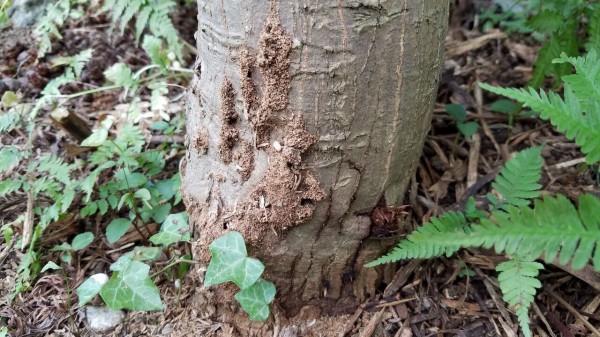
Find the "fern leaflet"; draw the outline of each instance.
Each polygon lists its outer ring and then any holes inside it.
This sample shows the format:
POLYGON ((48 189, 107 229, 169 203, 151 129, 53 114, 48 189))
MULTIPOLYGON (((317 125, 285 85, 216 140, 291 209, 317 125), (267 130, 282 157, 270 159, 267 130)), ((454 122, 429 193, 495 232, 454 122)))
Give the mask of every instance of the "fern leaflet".
POLYGON ((518 153, 504 165, 492 186, 495 190, 501 194, 501 200, 491 193, 487 196, 496 209, 504 209, 509 206, 525 206, 529 205, 531 199, 538 197, 541 186, 537 182, 541 176, 542 160, 540 147, 535 147, 524 150, 518 153))
POLYGON ((366 267, 372 267, 381 264, 393 262, 403 259, 422 258, 427 258, 444 255, 450 256, 460 248, 460 244, 456 244, 448 239, 458 232, 462 232, 465 228, 467 221, 463 214, 450 211, 439 217, 435 217, 408 235, 406 239, 400 241, 393 251, 367 264, 366 267))
POLYGON ((535 278, 539 275, 539 270, 543 269, 543 265, 526 258, 520 256, 516 256, 511 260, 501 263, 495 269, 499 273, 498 280, 503 294, 503 298, 510 306, 515 308, 516 315, 525 337, 531 337, 532 335, 529 325, 528 311, 534 300, 536 289, 541 287, 541 282, 535 278))
POLYGON ((579 212, 567 198, 561 195, 554 197, 547 196, 536 200, 533 208, 525 207, 508 207, 507 212, 501 211, 492 212, 492 219, 482 219, 480 224, 471 226, 471 231, 467 234, 457 233, 453 239, 453 245, 494 247, 497 253, 503 252, 509 255, 516 254, 534 259, 543 255, 545 260, 551 262, 558 256, 558 262, 564 265, 570 262, 571 266, 575 269, 580 269, 589 263, 589 257, 593 255, 593 265, 596 270, 600 270, 600 199, 587 194, 579 197, 579 212))

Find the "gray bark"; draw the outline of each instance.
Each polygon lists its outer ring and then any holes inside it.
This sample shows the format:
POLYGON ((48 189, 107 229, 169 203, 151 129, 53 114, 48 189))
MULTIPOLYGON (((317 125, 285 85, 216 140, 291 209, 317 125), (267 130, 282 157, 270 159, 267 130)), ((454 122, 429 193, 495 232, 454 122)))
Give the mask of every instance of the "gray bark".
POLYGON ((277 300, 289 315, 297 314, 305 305, 316 308, 326 315, 352 311, 360 301, 373 294, 380 277, 375 269, 365 269, 362 265, 382 253, 389 242, 374 239, 370 213, 381 202, 399 206, 417 165, 424 139, 430 125, 431 111, 436 95, 447 23, 448 0, 283 0, 271 2, 263 0, 199 0, 198 60, 197 73, 188 96, 187 126, 189 142, 187 162, 184 168, 184 197, 195 231, 194 253, 196 258, 208 261, 208 243, 230 230, 240 231, 248 242, 251 253, 266 264, 265 277, 277 284, 277 300))

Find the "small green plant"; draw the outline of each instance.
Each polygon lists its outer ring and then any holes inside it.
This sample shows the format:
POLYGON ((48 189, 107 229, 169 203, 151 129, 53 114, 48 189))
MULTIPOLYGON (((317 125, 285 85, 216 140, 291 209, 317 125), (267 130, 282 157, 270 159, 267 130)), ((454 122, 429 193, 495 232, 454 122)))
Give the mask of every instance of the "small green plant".
POLYGON ((535 37, 545 41, 534 65, 534 71, 529 85, 537 89, 541 87, 546 77, 553 76, 554 80, 554 87, 558 88, 562 82, 561 78, 570 73, 570 67, 562 63, 551 62, 563 52, 570 56, 580 56, 580 50, 585 48, 588 52, 593 49, 600 50, 600 2, 596 1, 580 0, 565 1, 561 0, 533 0, 531 1, 515 1, 510 5, 506 5, 505 11, 501 14, 497 14, 493 11, 489 11, 482 14, 482 20, 489 24, 503 26, 509 31, 518 31, 522 33, 534 33, 535 37))
MULTIPOLYGON (((541 258, 550 263, 568 264, 577 270, 589 264, 600 271, 600 199, 590 194, 581 195, 577 201, 577 209, 569 199, 561 195, 540 197, 538 180, 541 176, 542 160, 540 147, 521 151, 503 167, 492 186, 494 192, 487 195, 489 209, 477 209, 474 198, 469 198, 463 212, 448 212, 427 222, 400 242, 390 253, 368 264, 370 267, 403 259, 428 258, 444 255, 449 256, 463 247, 473 247, 494 248, 496 252, 506 254, 510 260, 497 265, 496 269, 504 300, 514 309, 525 337, 532 337, 528 315, 529 309, 541 284, 537 277, 543 265, 534 260, 541 258)), ((551 92, 547 94, 543 91, 497 88, 482 83, 483 88, 515 99, 539 113, 542 118, 550 120, 557 128, 580 145, 588 164, 595 164, 600 160, 600 62, 593 50, 585 57, 568 57, 564 54, 553 62, 572 64, 578 73, 563 77, 565 84, 565 99, 551 92)))
POLYGON ((479 18, 482 23, 482 30, 486 31, 491 28, 498 27, 508 33, 531 33, 532 29, 527 26, 527 15, 529 11, 532 1, 528 1, 521 3, 523 1, 516 0, 514 1, 502 1, 479 14, 479 18))
MULTIPOLYGON (((20 96, 12 92, 3 93, 0 109, 0 132, 26 133, 26 144, 4 145, 0 151, 0 197, 20 190, 28 196, 28 210, 10 223, 1 227, 5 240, 19 240, 26 250, 17 270, 18 278, 14 294, 25 290, 42 270, 59 268, 64 274, 64 269, 52 261, 41 268, 42 252, 36 243, 48 225, 69 214, 77 214, 79 219, 99 215, 111 219, 105 233, 108 243, 114 243, 131 229, 137 231, 141 239, 152 246, 137 246, 110 267, 113 272, 111 278, 94 293, 92 280, 79 287, 81 306, 88 302, 90 294, 100 294, 109 307, 142 310, 157 310, 163 307, 150 273, 150 263, 177 242, 189 241, 187 218, 183 213, 172 214, 173 208, 181 202, 179 173, 166 173, 167 154, 176 155, 184 146, 167 140, 182 130, 183 117, 170 118, 169 112, 169 80, 188 76, 192 71, 180 68, 177 58, 181 58, 181 43, 167 15, 175 3, 171 1, 106 1, 103 9, 114 9, 112 13, 115 25, 120 21, 122 30, 129 19, 139 11, 136 29, 138 40, 147 26, 151 34, 144 35, 142 46, 153 63, 135 71, 122 63, 115 64, 104 72, 107 84, 98 88, 67 94, 61 92, 63 86, 78 81, 84 66, 93 54, 93 50, 85 50, 75 55, 54 58, 53 65, 64 68, 64 73, 48 83, 35 103, 23 103, 20 96), (69 162, 52 155, 37 155, 34 149, 34 136, 39 127, 49 123, 41 111, 56 111, 62 109, 70 99, 109 90, 122 90, 122 98, 130 100, 129 109, 126 117, 108 115, 99 121, 98 126, 90 136, 81 143, 81 147, 88 147, 90 151, 69 162), (150 129, 166 136, 167 141, 152 150, 147 140, 150 129), (145 112, 140 106, 142 89, 150 92, 150 104, 145 112), (152 223, 162 224, 160 232, 150 237, 148 226, 152 223), (21 237, 15 237, 12 228, 20 224, 26 229, 21 237), (75 201, 86 205, 77 211, 73 211, 75 201), (159 119, 147 127, 147 118, 159 119), (121 14, 111 4, 124 7, 121 14)), ((40 42, 39 58, 49 51, 51 38, 61 38, 60 29, 66 20, 76 18, 83 12, 85 1, 73 0, 61 0, 49 4, 45 17, 39 21, 35 33, 40 42)), ((75 236, 72 242, 58 245, 52 250, 61 252, 61 262, 68 264, 72 261, 75 252, 86 247, 93 239, 89 232, 75 236)), ((162 270, 181 278, 192 261, 184 257, 174 257, 168 252, 168 267, 162 270), (174 265, 179 265, 179 272, 173 273, 174 265)))
POLYGON ((478 129, 478 123, 473 121, 469 122, 466 122, 467 115, 467 111, 462 105, 458 104, 447 104, 445 107, 447 113, 455 119, 456 125, 458 129, 464 137, 469 137, 476 133, 478 129))
MULTIPOLYGON (((77 289, 79 300, 79 306, 82 307, 97 295, 100 295, 109 308, 114 310, 123 309, 147 311, 154 310, 162 310, 163 306, 158 289, 154 283, 150 274, 151 267, 144 261, 155 261, 163 251, 173 244, 179 242, 188 242, 190 238, 187 216, 184 212, 167 216, 162 225, 160 231, 152 236, 149 240, 156 246, 136 246, 133 251, 120 257, 117 262, 113 263, 109 268, 113 273, 109 280, 104 281, 98 277, 92 276, 82 283, 77 289)), ((168 264, 168 269, 177 264, 194 263, 185 259, 175 259, 168 264)), ((109 231, 107 227, 107 238, 109 231)))
POLYGON ((276 291, 274 284, 261 278, 265 266, 259 260, 248 257, 243 237, 239 232, 231 231, 211 243, 209 247, 211 254, 211 260, 206 272, 204 284, 206 286, 218 284, 230 281, 236 284, 240 288, 240 292, 236 293, 234 297, 248 314, 251 320, 265 320, 270 316, 269 304, 273 301, 276 291))
MULTIPOLYGON (((93 233, 89 232, 87 232, 76 235, 71 244, 67 243, 64 243, 56 246, 51 249, 53 251, 57 251, 61 252, 61 261, 67 264, 70 264, 73 258, 74 253, 83 249, 90 245, 93 241, 94 237, 93 233)), ((42 271, 43 273, 44 269, 43 267, 42 271)))
MULTIPOLYGON (((135 23, 136 43, 139 41, 145 29, 149 30, 147 37, 153 39, 161 44, 166 41, 167 49, 181 61, 183 44, 170 18, 169 14, 178 3, 170 0, 105 0, 97 13, 109 13, 112 18, 112 29, 118 25, 121 35, 134 16, 138 16, 135 23)), ((39 59, 51 51, 51 39, 62 39, 60 29, 68 19, 79 19, 84 13, 83 7, 89 2, 82 0, 60 0, 47 4, 45 15, 39 20, 35 28, 34 33, 39 43, 38 52, 39 59)), ((0 11, 0 16, 4 12, 0 11)))

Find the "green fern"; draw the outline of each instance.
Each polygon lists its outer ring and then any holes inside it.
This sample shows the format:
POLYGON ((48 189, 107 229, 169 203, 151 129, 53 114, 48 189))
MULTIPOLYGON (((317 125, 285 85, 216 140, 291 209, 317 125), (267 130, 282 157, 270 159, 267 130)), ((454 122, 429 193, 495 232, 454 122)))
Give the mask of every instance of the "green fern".
POLYGON ((86 49, 75 55, 71 56, 64 56, 55 58, 52 62, 53 66, 58 66, 65 65, 73 69, 74 74, 77 78, 80 76, 84 66, 91 58, 93 53, 93 49, 86 49))
POLYGON ((571 55, 577 55, 579 46, 576 36, 576 30, 578 26, 578 21, 571 21, 557 32, 553 34, 540 50, 538 57, 534 65, 534 71, 531 79, 529 85, 535 88, 540 88, 547 76, 554 75, 554 84, 556 88, 561 82, 561 77, 569 72, 569 68, 562 65, 552 63, 552 59, 558 58, 561 52, 565 52, 571 55))
POLYGON ((53 156, 43 156, 35 161, 31 167, 30 166, 29 172, 44 173, 48 173, 51 178, 56 180, 66 185, 70 184, 72 180, 70 176, 72 171, 76 168, 74 164, 67 164, 63 162, 60 158, 53 156))
POLYGON ((579 72, 575 75, 565 76, 565 94, 564 100, 557 94, 552 92, 546 93, 541 90, 538 94, 532 87, 528 90, 522 89, 493 87, 482 83, 481 87, 494 93, 514 99, 540 113, 541 118, 549 120, 560 132, 564 132, 569 139, 574 139, 576 143, 581 146, 581 151, 586 154, 586 161, 591 164, 600 161, 600 112, 600 70, 599 61, 594 50, 585 57, 570 58, 563 54, 556 62, 573 64, 579 72))
POLYGON ((449 239, 456 233, 464 231, 467 221, 463 214, 450 211, 439 217, 432 218, 415 231, 408 235, 406 239, 402 240, 390 253, 366 264, 367 268, 386 263, 389 263, 404 259, 425 258, 429 258, 443 255, 450 256, 460 248, 460 244, 455 244, 449 239))
POLYGON ((547 196, 541 199, 535 200, 534 207, 509 207, 507 212, 501 211, 492 212, 492 219, 482 219, 480 224, 472 225, 469 234, 455 234, 454 242, 462 246, 474 246, 488 248, 494 247, 497 253, 514 254, 535 259, 543 256, 546 261, 551 262, 558 256, 558 262, 564 265, 569 264, 575 269, 580 269, 587 265, 593 252, 593 265, 596 270, 600 270, 600 200, 592 195, 587 194, 579 197, 578 202, 580 207, 579 212, 568 199, 561 195, 554 197, 547 196))
POLYGON ((543 269, 543 265, 523 257, 515 256, 511 260, 498 264, 496 270, 498 273, 498 280, 503 294, 503 298, 510 306, 515 308, 515 312, 523 333, 525 337, 531 337, 532 335, 529 325, 529 317, 528 315, 529 309, 535 298, 536 289, 541 287, 540 281, 535 278, 539 275, 539 270, 543 269))
POLYGON ((163 39, 167 42, 169 48, 177 57, 181 58, 182 46, 178 31, 175 28, 169 16, 170 11, 177 5, 176 2, 169 0, 106 0, 100 12, 109 12, 112 18, 113 25, 119 25, 121 34, 123 34, 125 28, 137 12, 138 13, 135 25, 135 29, 136 43, 139 43, 140 37, 147 26, 149 30, 155 37, 163 39))
POLYGON ((513 159, 509 160, 501 170, 492 186, 502 197, 499 199, 489 192, 488 197, 495 209, 504 209, 510 206, 525 206, 529 205, 531 199, 538 197, 541 186, 538 182, 541 176, 542 160, 540 147, 533 147, 517 153, 513 159))
POLYGON ((51 50, 51 39, 54 38, 62 39, 62 35, 60 33, 59 28, 61 28, 65 21, 69 16, 71 9, 71 5, 70 0, 61 0, 57 2, 48 4, 45 15, 39 20, 35 28, 34 33, 38 40, 39 45, 38 48, 38 58, 42 57, 51 50))

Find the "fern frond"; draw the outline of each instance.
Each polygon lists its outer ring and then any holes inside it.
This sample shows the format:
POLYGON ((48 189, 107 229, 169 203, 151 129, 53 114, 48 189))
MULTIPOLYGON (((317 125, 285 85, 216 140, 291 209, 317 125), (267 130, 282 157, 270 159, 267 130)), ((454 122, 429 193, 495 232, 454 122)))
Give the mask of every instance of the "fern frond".
POLYGON ((151 33, 157 37, 165 39, 169 47, 176 55, 180 57, 182 48, 178 32, 173 25, 168 15, 172 7, 176 6, 176 3, 172 1, 162 1, 157 5, 153 5, 154 10, 149 18, 148 25, 151 33))
POLYGON ((596 123, 600 123, 600 109, 596 106, 600 100, 600 63, 596 52, 593 48, 585 57, 569 57, 564 53, 561 54, 560 58, 553 60, 554 63, 561 64, 569 63, 574 66, 576 73, 569 75, 563 77, 564 82, 568 85, 576 98, 582 105, 582 111, 592 117, 596 117, 596 123))
POLYGON ((99 177, 103 170, 116 166, 116 162, 106 160, 100 165, 89 173, 81 182, 80 187, 82 191, 86 194, 83 202, 89 202, 91 195, 94 191, 94 187, 99 177))
POLYGON ((9 169, 17 166, 22 158, 24 154, 21 150, 14 146, 7 146, 0 149, 0 175, 9 169))
POLYGON ((169 16, 170 11, 178 4, 174 1, 170 0, 153 1, 145 0, 111 0, 105 2, 102 11, 109 12, 112 18, 113 26, 118 24, 122 35, 126 26, 137 13, 135 27, 136 43, 139 43, 140 38, 146 26, 153 35, 166 41, 170 51, 174 52, 177 57, 181 59, 182 45, 178 32, 175 28, 169 16))
POLYGON ((588 40, 586 44, 586 49, 588 52, 592 50, 600 51, 600 5, 597 3, 593 4, 589 15, 588 16, 588 40))
POLYGON ((534 30, 538 32, 555 32, 561 28, 565 24, 564 15, 555 10, 545 9, 532 16, 527 22, 526 25, 534 30))
POLYGON ((578 54, 578 43, 576 37, 576 31, 578 24, 578 20, 568 20, 560 30, 552 34, 549 39, 540 50, 538 57, 534 65, 534 71, 531 79, 528 84, 536 89, 541 87, 546 76, 554 75, 555 87, 561 83, 561 77, 569 72, 569 68, 561 65, 553 64, 552 60, 560 56, 561 51, 570 55, 574 55, 578 54))
POLYGON ((141 0, 131 0, 127 2, 127 5, 120 20, 120 34, 122 35, 126 26, 133 17, 139 10, 143 3, 141 0))
POLYGON ((53 60, 53 66, 66 65, 72 68, 76 77, 80 76, 84 66, 91 58, 93 53, 93 49, 86 49, 77 54, 72 56, 58 57, 53 60))
POLYGON ((506 163, 491 186, 502 195, 500 200, 492 194, 488 194, 488 198, 492 203, 496 209, 504 209, 510 206, 525 206, 529 205, 531 199, 538 197, 541 186, 538 182, 541 176, 542 160, 540 147, 534 147, 522 151, 518 153, 506 163))
POLYGON ((129 92, 135 93, 140 85, 140 81, 139 78, 135 77, 133 71, 126 64, 122 63, 115 63, 103 73, 106 79, 114 83, 119 86, 122 86, 124 90, 124 96, 129 92))
POLYGON ((529 309, 534 300, 536 289, 541 287, 541 282, 535 278, 539 275, 539 270, 543 269, 543 265, 532 260, 520 256, 516 256, 511 260, 501 263, 495 269, 499 273, 498 280, 503 294, 503 298, 510 306, 515 308, 518 321, 525 337, 531 337, 532 335, 529 325, 529 317, 528 315, 529 309))
POLYGON ((538 93, 533 88, 525 89, 505 88, 495 87, 482 83, 481 87, 487 90, 516 100, 531 108, 532 110, 540 112, 541 118, 548 120, 561 132, 564 132, 569 139, 574 139, 576 144, 580 145, 582 152, 586 154, 586 161, 591 164, 600 161, 600 123, 600 108, 597 104, 594 111, 582 111, 581 105, 570 88, 571 86, 567 84, 565 88, 565 99, 563 100, 560 96, 553 92, 546 93, 542 90, 538 93))
POLYGON ((138 15, 135 25, 136 35, 136 44, 139 43, 139 42, 141 35, 147 24, 149 19, 152 12, 152 7, 148 6, 147 6, 142 9, 138 15))
MULTIPOLYGON (((54 96, 61 96, 60 87, 76 80, 76 77, 74 73, 72 68, 68 67, 62 75, 58 77, 53 79, 49 82, 46 85, 42 91, 42 95, 48 98, 54 96)), ((41 101, 41 99, 37 101, 41 101)))
POLYGON ((21 116, 15 108, 11 109, 5 113, 0 114, 0 133, 11 131, 17 126, 20 120, 21 116))
POLYGON ((54 3, 49 3, 46 8, 46 12, 44 16, 40 18, 35 28, 34 33, 39 42, 38 51, 38 58, 43 57, 51 48, 51 37, 62 39, 62 35, 60 34, 59 29, 68 17, 71 9, 70 0, 61 0, 54 3))
MULTIPOLYGON (((53 156, 44 156, 39 158, 37 162, 37 169, 34 170, 39 173, 46 172, 49 174, 49 178, 53 179, 62 183, 65 185, 69 185, 71 182, 70 176, 75 167, 75 164, 68 164, 63 162, 60 158, 53 156)), ((29 172, 34 172, 33 167, 29 172)))
POLYGON ((0 181, 0 197, 4 196, 10 193, 12 193, 20 189, 23 183, 24 182, 20 179, 5 179, 7 180, 0 181))
POLYGON ((502 211, 492 212, 492 219, 482 219, 480 224, 472 225, 471 230, 468 234, 457 233, 452 242, 462 246, 481 246, 485 248, 494 247, 496 252, 511 255, 516 254, 534 259, 543 256, 546 261, 552 262, 558 255, 560 264, 566 265, 570 263, 573 269, 580 269, 589 263, 593 252, 593 265, 596 270, 600 270, 600 199, 588 194, 579 197, 579 212, 567 198, 561 195, 554 197, 547 196, 536 200, 533 208, 525 207, 509 207, 506 212, 502 211))
POLYGON ((444 255, 449 256, 459 249, 460 245, 453 242, 453 236, 458 232, 463 232, 467 223, 465 216, 461 213, 450 211, 441 216, 432 218, 427 222, 407 236, 407 238, 399 242, 397 246, 389 253, 367 264, 367 268, 404 259, 421 258, 427 258, 444 255))

